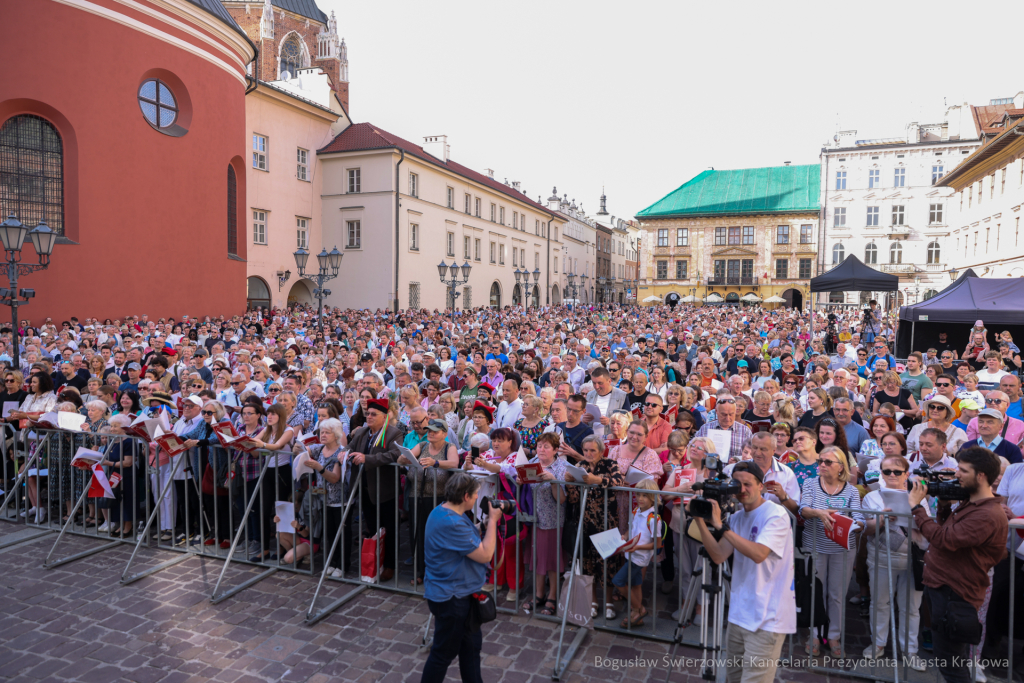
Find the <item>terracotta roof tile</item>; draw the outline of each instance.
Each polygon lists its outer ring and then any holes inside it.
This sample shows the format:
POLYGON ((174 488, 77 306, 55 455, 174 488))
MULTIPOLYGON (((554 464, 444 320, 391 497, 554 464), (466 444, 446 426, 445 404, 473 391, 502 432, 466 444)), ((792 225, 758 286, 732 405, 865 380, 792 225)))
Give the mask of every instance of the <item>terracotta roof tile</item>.
POLYGON ((424 150, 421 146, 382 130, 369 122, 353 124, 316 153, 321 154, 391 148, 398 148, 415 157, 483 185, 533 207, 544 214, 556 217, 560 215, 505 184, 462 165, 450 159, 445 163, 424 150))
POLYGON ((973 106, 971 108, 977 133, 979 137, 987 133, 1000 132, 1002 128, 996 128, 992 125, 1001 121, 1005 112, 1014 109, 1013 104, 997 105, 973 106))

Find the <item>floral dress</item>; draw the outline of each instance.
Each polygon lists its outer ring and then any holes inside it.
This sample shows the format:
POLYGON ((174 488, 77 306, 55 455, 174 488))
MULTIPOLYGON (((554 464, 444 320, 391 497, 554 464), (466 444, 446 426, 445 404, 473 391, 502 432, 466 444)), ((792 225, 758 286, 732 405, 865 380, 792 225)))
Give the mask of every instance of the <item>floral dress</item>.
POLYGON ((534 457, 536 450, 537 439, 544 431, 547 426, 546 420, 541 420, 533 427, 527 428, 523 426, 524 422, 524 418, 520 418, 514 423, 513 428, 520 436, 524 451, 528 458, 534 457))
MULTIPOLYGON (((583 515, 583 544, 582 552, 583 574, 594 577, 603 577, 603 560, 588 537, 618 526, 618 510, 617 497, 614 493, 605 491, 609 487, 620 487, 625 485, 625 479, 616 461, 608 458, 603 458, 596 463, 591 463, 585 460, 579 462, 578 466, 588 472, 601 477, 603 481, 590 489, 583 515), (607 500, 607 524, 605 516, 605 500, 607 500)), ((614 555, 608 559, 608 578, 613 577, 620 567, 622 560, 622 555, 614 555)), ((569 485, 566 493, 568 501, 573 504, 579 504, 581 487, 574 485, 569 485)))

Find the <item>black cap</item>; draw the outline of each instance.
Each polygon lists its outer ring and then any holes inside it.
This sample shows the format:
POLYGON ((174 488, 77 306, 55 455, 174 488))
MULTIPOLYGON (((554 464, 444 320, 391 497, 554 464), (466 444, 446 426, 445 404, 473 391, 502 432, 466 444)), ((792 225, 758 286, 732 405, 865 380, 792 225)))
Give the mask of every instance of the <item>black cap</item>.
POLYGON ((758 480, 759 484, 764 482, 764 473, 758 465, 752 461, 741 461, 735 465, 732 474, 734 478, 737 472, 746 472, 752 474, 758 480))
POLYGON ((373 360, 373 356, 369 353, 363 353, 360 360, 362 362, 371 361, 373 360))

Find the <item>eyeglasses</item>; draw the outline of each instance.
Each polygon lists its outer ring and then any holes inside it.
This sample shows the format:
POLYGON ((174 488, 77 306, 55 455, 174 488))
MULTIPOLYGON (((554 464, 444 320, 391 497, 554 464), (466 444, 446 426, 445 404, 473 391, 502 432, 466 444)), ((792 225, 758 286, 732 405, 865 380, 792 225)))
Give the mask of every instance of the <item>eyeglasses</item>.
POLYGON ((984 402, 988 405, 993 405, 991 404, 998 405, 1004 403, 1004 399, 992 398, 986 398, 984 402))
POLYGON ((716 403, 721 404, 733 404, 736 402, 735 399, 728 399, 722 398, 724 399, 718 399, 716 403))
POLYGON ((653 402, 645 402, 644 406, 649 408, 654 407, 662 407, 662 404, 653 402))
POLYGON ((838 464, 838 461, 830 460, 819 460, 818 462, 818 466, 826 466, 826 467, 838 464))
POLYGON ((211 411, 204 410, 202 412, 201 410, 201 414, 205 416, 213 416, 215 415, 215 411, 209 410, 211 411))
POLYGON ((896 469, 884 469, 880 471, 883 475, 890 476, 900 476, 906 473, 906 470, 896 469))
POLYGON ((939 410, 946 411, 946 407, 945 406, 941 404, 936 404, 938 405, 930 405, 929 408, 930 411, 939 410))

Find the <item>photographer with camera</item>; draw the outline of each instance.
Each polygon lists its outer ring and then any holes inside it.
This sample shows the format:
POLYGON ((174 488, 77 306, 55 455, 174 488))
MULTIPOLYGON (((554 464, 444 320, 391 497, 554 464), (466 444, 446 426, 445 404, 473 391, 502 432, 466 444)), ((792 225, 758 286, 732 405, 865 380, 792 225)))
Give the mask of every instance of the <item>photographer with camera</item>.
POLYGON ((784 508, 764 498, 764 473, 754 461, 743 461, 734 466, 732 474, 740 489, 736 496, 741 508, 732 514, 727 522, 723 520, 719 502, 713 498, 707 499, 711 509, 710 520, 694 517, 709 559, 721 566, 736 551, 732 574, 728 633, 726 641, 727 680, 770 683, 774 679, 776 666, 786 634, 796 633, 796 605, 794 591, 794 546, 789 518, 784 508))
POLYGON ((1005 557, 1008 522, 999 500, 993 495, 991 483, 1001 475, 999 458, 985 448, 974 447, 961 450, 956 477, 967 498, 952 511, 940 505, 937 521, 932 519, 923 505, 930 486, 918 478, 909 494, 915 524, 930 545, 925 556, 923 578, 926 598, 930 600, 934 659, 945 681, 969 683, 973 680, 967 666, 967 646, 978 644, 982 635, 977 610, 982 606, 989 582, 988 571, 1005 557))
POLYGON ((479 494, 479 480, 465 472, 455 471, 446 482, 444 494, 445 502, 430 513, 425 530, 425 596, 430 611, 436 620, 432 647, 423 669, 421 683, 440 683, 445 679, 449 665, 458 656, 461 680, 482 682, 480 663, 482 636, 473 593, 480 591, 485 580, 488 565, 495 552, 497 526, 503 511, 497 506, 488 506, 486 529, 483 542, 469 514, 475 507, 479 494))

